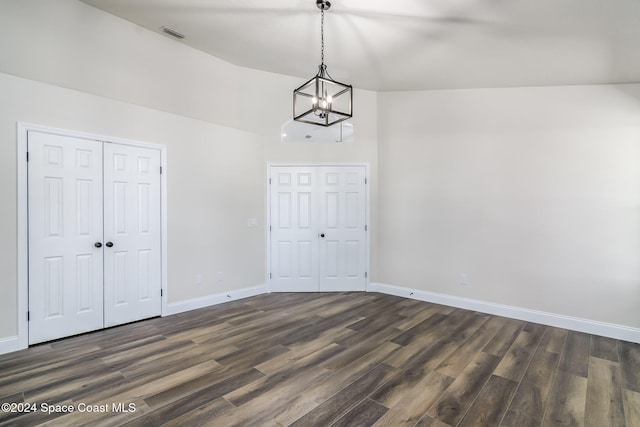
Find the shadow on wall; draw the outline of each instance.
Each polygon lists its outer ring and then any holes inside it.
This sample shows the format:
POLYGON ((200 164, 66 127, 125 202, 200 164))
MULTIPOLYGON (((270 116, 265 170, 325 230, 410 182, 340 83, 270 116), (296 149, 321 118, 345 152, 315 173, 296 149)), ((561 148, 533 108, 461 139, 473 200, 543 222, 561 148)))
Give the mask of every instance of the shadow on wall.
POLYGON ((640 105, 640 84, 624 84, 620 85, 614 85, 613 87, 631 98, 633 98, 638 105, 640 105))

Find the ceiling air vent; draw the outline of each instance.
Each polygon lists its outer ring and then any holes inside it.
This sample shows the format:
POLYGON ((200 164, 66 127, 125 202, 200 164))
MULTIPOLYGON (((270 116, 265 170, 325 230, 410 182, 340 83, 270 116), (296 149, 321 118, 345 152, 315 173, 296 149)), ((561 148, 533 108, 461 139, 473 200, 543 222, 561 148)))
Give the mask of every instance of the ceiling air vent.
POLYGON ((162 31, 167 34, 178 39, 184 39, 185 37, 184 35, 170 28, 166 27, 162 26, 164 27, 161 27, 162 31))

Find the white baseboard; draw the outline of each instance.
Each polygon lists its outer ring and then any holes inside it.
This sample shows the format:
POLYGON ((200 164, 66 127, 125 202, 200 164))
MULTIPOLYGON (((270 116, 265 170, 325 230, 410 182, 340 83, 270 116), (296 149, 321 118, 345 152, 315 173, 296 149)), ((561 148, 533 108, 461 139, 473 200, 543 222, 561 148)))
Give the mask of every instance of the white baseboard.
POLYGON ((187 300, 168 304, 167 309, 163 316, 176 314, 196 309, 203 308, 227 302, 267 293, 269 293, 269 289, 266 284, 253 287, 240 289, 206 296, 204 297, 187 300))
POLYGON ((4 354, 16 351, 21 349, 19 343, 18 336, 12 336, 4 338, 0 338, 0 354, 4 354))
POLYGON ((631 327, 552 313, 472 299, 389 285, 380 283, 370 283, 367 287, 367 292, 377 292, 460 308, 521 320, 572 330, 602 336, 633 342, 640 343, 640 329, 631 327))

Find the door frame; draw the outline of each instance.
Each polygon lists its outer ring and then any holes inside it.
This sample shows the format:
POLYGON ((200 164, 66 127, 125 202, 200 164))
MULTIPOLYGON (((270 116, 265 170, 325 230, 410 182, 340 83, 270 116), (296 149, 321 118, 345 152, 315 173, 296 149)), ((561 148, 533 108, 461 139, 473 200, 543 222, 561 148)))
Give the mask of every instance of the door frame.
POLYGON ((165 145, 158 144, 70 130, 23 122, 17 122, 16 128, 17 144, 17 275, 18 282, 17 301, 18 350, 28 348, 28 334, 29 330, 27 317, 29 308, 28 302, 29 280, 28 258, 29 254, 28 239, 28 164, 27 160, 28 132, 33 131, 57 135, 146 148, 156 149, 160 150, 160 161, 162 172, 160 176, 161 196, 161 287, 162 291, 161 304, 161 317, 168 314, 167 303, 168 299, 167 284, 167 211, 167 169, 166 165, 167 151, 165 145))
POLYGON ((371 186, 369 170, 371 166, 366 162, 288 162, 282 163, 268 162, 267 165, 265 185, 266 189, 265 211, 266 215, 265 229, 266 237, 266 258, 265 281, 268 285, 268 292, 273 292, 270 275, 271 271, 271 234, 270 230, 271 224, 271 186, 269 181, 271 177, 272 167, 364 167, 366 184, 365 185, 365 216, 366 228, 365 233, 366 255, 365 265, 367 273, 365 280, 365 292, 368 290, 371 276, 370 255, 370 235, 371 231, 370 208, 370 190, 371 186))

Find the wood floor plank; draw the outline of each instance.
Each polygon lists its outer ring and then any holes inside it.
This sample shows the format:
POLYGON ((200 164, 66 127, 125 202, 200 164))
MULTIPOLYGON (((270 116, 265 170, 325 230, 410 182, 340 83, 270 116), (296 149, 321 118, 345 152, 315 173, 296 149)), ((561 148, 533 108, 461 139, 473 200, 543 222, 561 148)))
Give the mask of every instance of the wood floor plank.
POLYGON ((554 382, 542 426, 548 427, 553 426, 584 426, 587 394, 587 378, 566 372, 562 370, 558 370, 554 382))
MULTIPOLYGON (((399 368, 405 367, 410 360, 427 351, 434 345, 445 338, 454 327, 446 322, 447 316, 440 315, 438 324, 433 326, 432 328, 417 336, 412 338, 406 345, 398 344, 399 348, 385 361, 392 366, 399 368)), ((397 341, 394 338, 393 342, 397 341)))
POLYGON ((454 379, 433 371, 429 371, 423 379, 414 386, 411 390, 407 392, 406 396, 391 408, 381 417, 377 421, 373 426, 385 426, 404 427, 413 426, 420 420, 435 401, 451 383, 454 379))
POLYGON ((310 426, 328 426, 339 419, 353 408, 361 401, 367 397, 370 392, 386 382, 394 373, 397 369, 385 364, 380 364, 374 369, 351 384, 332 397, 321 404, 291 424, 291 426, 303 427, 310 426))
POLYGON ((377 348, 381 342, 387 341, 397 334, 397 331, 391 327, 387 327, 370 336, 364 341, 342 352, 338 355, 323 363, 322 366, 329 370, 336 371, 340 370, 354 361, 359 359, 377 348))
POLYGON ((505 416, 500 424, 500 427, 540 427, 540 420, 530 418, 523 414, 525 413, 517 412, 512 410, 508 410, 505 416))
POLYGON ((133 361, 137 361, 144 358, 148 358, 159 357, 174 350, 179 350, 191 345, 190 341, 177 342, 173 341, 168 343, 163 340, 160 340, 141 346, 101 358, 105 365, 109 366, 115 369, 120 369, 129 366, 133 361))
POLYGON ((435 420, 426 415, 418 421, 414 427, 452 427, 448 424, 446 424, 438 420, 435 420))
POLYGON ((308 390, 321 390, 335 374, 319 366, 305 374, 304 379, 290 382, 263 394, 253 401, 237 409, 243 415, 239 420, 246 420, 245 425, 259 427, 266 422, 275 422, 278 426, 288 425, 313 409, 318 406, 319 402, 324 401, 340 389, 333 389, 331 393, 327 393, 323 400, 308 390), (257 411, 259 416, 254 415, 257 411))
POLYGON ((557 425, 635 427, 640 425, 640 345, 527 322, 378 293, 338 292, 334 293, 282 293, 266 294, 165 317, 160 317, 46 343, 0 357, 0 401, 19 403, 36 399, 41 402, 74 405, 135 405, 136 412, 0 413, 0 426, 92 426, 195 425, 258 427, 311 426, 393 426, 439 427, 472 425, 553 426, 557 425))
POLYGON ((630 427, 635 426, 640 426, 640 393, 635 392, 630 390, 623 390, 623 402, 625 415, 626 425, 630 427))
POLYGON ((566 341, 568 334, 568 330, 549 326, 546 329, 546 331, 540 343, 540 347, 546 351, 554 353, 562 354, 566 341))
POLYGON ((283 412, 284 408, 289 406, 293 400, 309 386, 327 379, 332 373, 319 366, 314 366, 304 372, 303 377, 297 376, 290 376, 289 378, 277 381, 277 386, 270 389, 264 387, 264 376, 237 390, 250 389, 257 391, 253 393, 250 400, 240 401, 242 400, 232 401, 229 397, 234 395, 235 391, 226 394, 225 399, 236 406, 216 419, 216 424, 228 427, 250 427, 254 426, 259 427, 276 423, 275 418, 283 412))
POLYGON ((483 350, 485 352, 496 356, 503 357, 507 352, 522 330, 525 325, 525 322, 511 319, 507 319, 505 324, 503 326, 496 334, 491 341, 487 344, 483 350))
POLYGON ((501 377, 493 375, 479 393, 477 398, 462 419, 458 425, 459 427, 476 426, 498 426, 518 385, 517 382, 501 377))
POLYGON ((624 425, 624 410, 622 396, 621 381, 618 364, 607 360, 596 357, 591 357, 589 361, 589 371, 587 387, 587 401, 585 413, 585 421, 587 426, 611 426, 624 425))
POLYGON ((147 382, 142 379, 132 382, 128 387, 125 385, 106 389, 91 396, 90 403, 107 403, 117 397, 122 400, 131 400, 141 396, 149 400, 151 407, 159 407, 193 391, 192 387, 196 387, 201 384, 203 388, 209 382, 232 375, 229 371, 214 361, 210 360, 205 362, 147 382), (195 381, 200 381, 194 386, 195 381))
POLYGON ((591 339, 591 356, 600 358, 615 362, 618 362, 618 355, 617 340, 610 338, 602 337, 593 335, 591 339))
POLYGON ((559 369, 565 372, 571 373, 582 377, 587 378, 588 374, 588 366, 590 351, 590 335, 581 332, 569 331, 559 369))
POLYGON ((407 299, 402 302, 402 307, 397 313, 406 318, 413 318, 417 317, 421 320, 429 316, 429 314, 420 315, 420 314, 430 310, 439 310, 441 306, 431 303, 425 304, 421 301, 417 300, 407 299))
POLYGON ((379 335, 382 330, 388 330, 389 338, 395 337, 399 331, 395 326, 389 326, 394 324, 400 319, 404 319, 400 316, 395 315, 391 316, 381 316, 375 321, 370 323, 365 330, 354 329, 358 332, 336 341, 337 343, 347 348, 351 348, 367 340, 374 335, 379 335))
POLYGON ((219 398, 210 401, 192 410, 188 411, 177 417, 162 424, 163 427, 201 426, 216 420, 226 412, 231 410, 235 407, 223 398, 219 398))
POLYGON ((409 345, 413 341, 421 337, 426 333, 435 329, 447 329, 449 332, 461 327, 464 323, 475 317, 473 313, 468 311, 457 309, 448 314, 437 312, 422 322, 405 331, 393 339, 393 342, 405 346, 409 345), (436 328, 436 325, 441 325, 442 327, 436 328), (442 322, 446 319, 446 323, 442 322))
POLYGON ((359 404, 334 423, 331 427, 368 427, 372 425, 389 410, 387 408, 369 399, 365 399, 359 404))
POLYGON ((622 372, 623 384, 623 388, 636 392, 640 392, 640 344, 637 344, 624 341, 618 341, 618 345, 620 361, 620 367, 622 372))
POLYGON ((25 400, 33 402, 46 402, 52 404, 64 401, 75 400, 94 392, 120 385, 125 383, 125 377, 119 372, 106 372, 100 375, 84 375, 73 380, 58 382, 53 384, 49 383, 42 386, 37 389, 24 392, 25 400))
POLYGON ((496 369, 495 374, 504 378, 509 379, 518 383, 522 378, 536 350, 539 343, 540 336, 523 330, 513 343, 496 369))
POLYGON ((291 345, 287 347, 290 351, 274 357, 260 364, 256 365, 257 369, 266 374, 270 374, 282 369, 302 358, 331 346, 337 346, 344 350, 346 349, 335 342, 355 332, 346 328, 332 328, 326 333, 321 335, 314 341, 291 345))
POLYGON ((309 383, 305 391, 294 399, 275 419, 282 425, 289 425, 361 377, 368 374, 376 367, 385 361, 389 354, 396 350, 399 346, 396 344, 387 341, 371 352, 345 366, 340 370, 336 371, 326 380, 315 383, 309 383))
POLYGON ((407 360, 406 367, 422 366, 423 365, 430 369, 435 369, 468 339, 474 335, 478 330, 488 319, 488 317, 474 313, 468 313, 465 319, 458 324, 456 328, 450 330, 448 334, 435 345, 431 346, 425 351, 418 353, 407 360))
POLYGON ((506 416, 501 425, 504 426, 520 426, 525 425, 538 426, 541 424, 547 397, 542 389, 534 384, 523 382, 518 387, 506 416))
POLYGON ((446 317, 453 309, 446 309, 441 306, 434 304, 430 304, 426 306, 422 306, 422 310, 412 315, 407 315, 401 310, 398 314, 405 316, 405 319, 399 322, 395 325, 397 329, 403 331, 407 331, 429 318, 435 314, 439 314, 446 317))
POLYGON ((492 317, 487 320, 475 333, 466 340, 452 353, 439 364, 435 370, 450 377, 456 378, 465 368, 478 353, 496 334, 504 324, 504 318, 498 317, 492 317))
POLYGON ((240 406, 265 393, 273 389, 280 387, 282 383, 289 381, 307 373, 317 367, 320 367, 321 363, 331 358, 345 350, 344 347, 334 344, 310 354, 291 363, 243 387, 234 390, 223 397, 236 406, 240 406))
POLYGON ((553 382, 556 369, 559 363, 560 355, 556 353, 548 352, 544 348, 539 347, 530 364, 516 392, 512 401, 506 418, 503 422, 504 425, 539 425, 542 421, 553 382))
POLYGON ((500 361, 499 357, 483 352, 479 352, 474 359, 443 393, 427 413, 432 419, 441 421, 447 424, 456 426, 476 398, 480 391, 485 385, 500 361))
POLYGON ((394 406, 408 395, 413 389, 424 377, 430 373, 430 370, 424 366, 415 367, 400 371, 377 389, 370 394, 369 397, 379 403, 389 408, 394 406))
POLYGON ((195 389, 182 397, 156 408, 151 412, 136 418, 126 425, 160 425, 200 407, 207 404, 209 401, 218 399, 231 391, 243 386, 263 376, 263 374, 252 368, 217 382, 211 383, 205 387, 200 389, 195 389))
POLYGON ((553 379, 560 360, 560 355, 557 353, 550 352, 539 346, 526 371, 522 381, 538 386, 547 394, 552 385, 553 379))
MULTIPOLYGON (((207 351, 205 346, 191 346, 187 348, 179 348, 157 357, 153 356, 136 361, 132 361, 129 365, 120 369, 124 377, 131 381, 138 378, 153 379, 172 374, 188 367, 194 366, 215 359, 215 355, 207 351), (184 358, 185 354, 189 354, 189 358, 184 358)), ((237 351, 235 347, 229 351, 237 351)))

